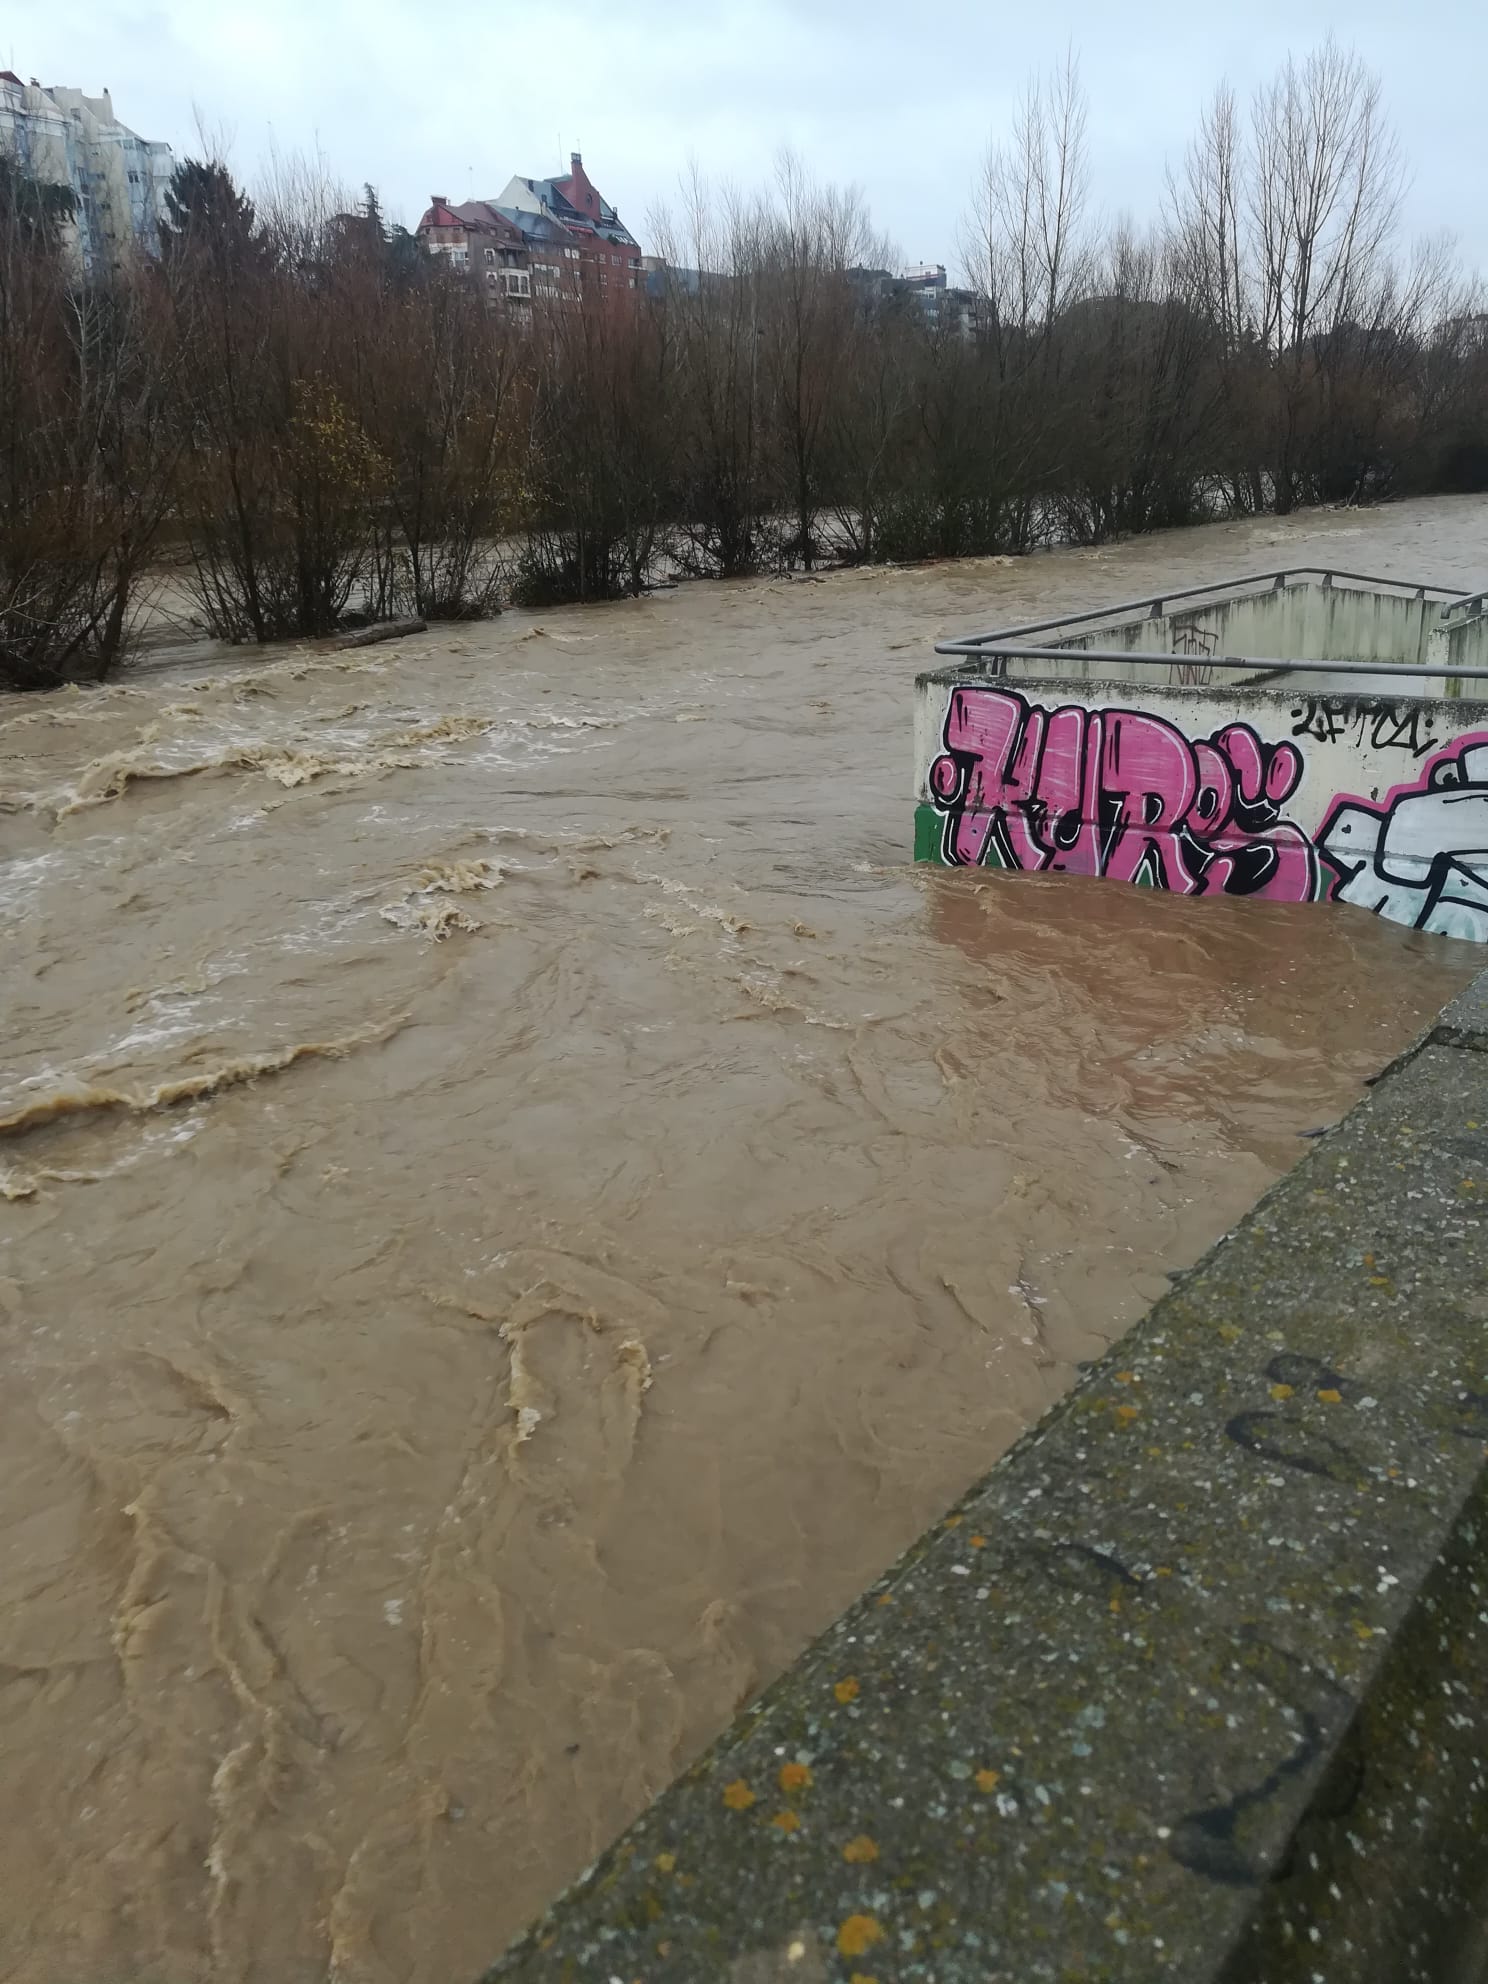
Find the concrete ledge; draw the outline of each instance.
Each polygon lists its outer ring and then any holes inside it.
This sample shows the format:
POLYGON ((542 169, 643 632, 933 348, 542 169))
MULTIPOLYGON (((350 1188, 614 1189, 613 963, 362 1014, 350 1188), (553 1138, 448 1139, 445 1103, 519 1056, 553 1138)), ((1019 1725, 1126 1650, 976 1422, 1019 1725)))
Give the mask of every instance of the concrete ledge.
POLYGON ((1186 1984, 1427 1984, 1471 1946, 1488 1873, 1488 1057, 1486 975, 1050 1415, 795 1664, 487 1974, 494 1981, 917 1980, 961 1984, 1180 1979, 1186 1984))
POLYGON ((1428 1041, 1480 1049, 1488 1046, 1488 973, 1482 973, 1443 1009, 1434 1027, 1427 1036, 1428 1041))

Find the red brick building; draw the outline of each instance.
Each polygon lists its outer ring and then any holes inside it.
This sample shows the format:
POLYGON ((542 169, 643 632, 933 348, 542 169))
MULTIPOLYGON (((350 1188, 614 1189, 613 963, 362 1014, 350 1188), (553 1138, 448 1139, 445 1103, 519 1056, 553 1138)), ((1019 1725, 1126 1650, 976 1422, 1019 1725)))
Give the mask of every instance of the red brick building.
POLYGON ((469 274, 493 298, 525 304, 532 295, 530 257, 526 238, 513 220, 487 201, 451 202, 445 196, 435 195, 417 227, 417 237, 429 252, 446 258, 451 268, 469 274))
POLYGON ((466 270, 497 295, 514 299, 593 300, 616 305, 644 290, 640 246, 587 176, 580 153, 573 153, 568 174, 544 180, 514 176, 496 200, 455 203, 436 195, 418 225, 417 236, 431 253, 447 255, 452 267, 466 270))

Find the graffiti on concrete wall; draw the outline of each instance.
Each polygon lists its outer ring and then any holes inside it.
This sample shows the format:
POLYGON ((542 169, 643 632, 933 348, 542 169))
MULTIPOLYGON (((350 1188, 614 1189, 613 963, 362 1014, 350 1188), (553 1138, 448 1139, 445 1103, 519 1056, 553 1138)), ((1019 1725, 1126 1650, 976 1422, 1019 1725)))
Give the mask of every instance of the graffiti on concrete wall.
POLYGON ((1321 891, 1322 868, 1310 839, 1281 811, 1303 774, 1301 754, 1292 742, 1265 743, 1247 723, 1231 724, 1193 741, 1165 719, 1144 711, 1067 705, 1050 710, 1006 689, 958 687, 951 692, 943 733, 945 749, 929 768, 930 792, 944 819, 940 852, 944 862, 1104 876, 1186 894, 1223 893, 1293 901, 1312 900, 1321 891))
POLYGON ((1394 786, 1381 801, 1341 794, 1332 803, 1318 837, 1318 846, 1337 876, 1332 895, 1418 929, 1488 942, 1488 733, 1479 732, 1456 739, 1451 746, 1436 753, 1412 781, 1394 786))
POLYGON ((1233 722, 1195 739, 1152 711, 1067 704, 1048 708, 1004 687, 968 685, 951 689, 941 740, 927 777, 937 825, 934 849, 944 863, 1109 877, 1184 894, 1252 895, 1279 901, 1338 900, 1425 931, 1488 942, 1488 729, 1462 735, 1411 768, 1414 776, 1380 796, 1337 793, 1306 811, 1321 824, 1315 839, 1285 812, 1304 775, 1301 736, 1326 749, 1338 745, 1416 753, 1434 743, 1415 717, 1384 706, 1311 705, 1311 721, 1295 722, 1292 738, 1268 743, 1248 723, 1233 722))
POLYGON ((1414 758, 1422 757, 1438 745, 1431 706, 1416 701, 1398 702, 1308 696, 1291 709, 1292 737, 1306 736, 1323 743, 1347 739, 1361 749, 1408 751, 1414 758))

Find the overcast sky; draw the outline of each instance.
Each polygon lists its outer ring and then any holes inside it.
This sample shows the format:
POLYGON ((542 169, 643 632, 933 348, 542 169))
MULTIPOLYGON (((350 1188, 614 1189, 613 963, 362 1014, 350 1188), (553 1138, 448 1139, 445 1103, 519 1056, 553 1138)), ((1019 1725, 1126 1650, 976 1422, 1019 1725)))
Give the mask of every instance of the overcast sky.
POLYGON ((1199 104, 1225 75, 1246 95, 1291 51, 1301 53, 1332 29, 1377 69, 1413 175, 1406 212, 1412 230, 1450 228, 1473 264, 1488 268, 1488 167, 1479 94, 1488 54, 1488 7, 1483 0, 1244 0, 1232 8, 1205 8, 1199 0, 1066 0, 1064 5, 963 0, 904 6, 903 0, 712 0, 688 10, 675 0, 616 0, 584 8, 505 0, 150 0, 126 6, 95 0, 7 0, 0 12, 0 64, 39 81, 112 91, 116 114, 144 135, 193 151, 197 117, 229 139, 232 162, 249 178, 267 148, 320 150, 338 179, 377 184, 389 214, 414 225, 430 194, 493 196, 514 172, 540 177, 564 169, 572 149, 645 247, 649 212, 671 197, 689 156, 713 179, 758 184, 781 144, 794 146, 817 177, 858 184, 904 260, 956 263, 960 213, 990 135, 1004 129, 1025 78, 1075 50, 1088 93, 1094 192, 1100 207, 1142 219, 1156 211, 1166 159, 1179 157, 1199 104))

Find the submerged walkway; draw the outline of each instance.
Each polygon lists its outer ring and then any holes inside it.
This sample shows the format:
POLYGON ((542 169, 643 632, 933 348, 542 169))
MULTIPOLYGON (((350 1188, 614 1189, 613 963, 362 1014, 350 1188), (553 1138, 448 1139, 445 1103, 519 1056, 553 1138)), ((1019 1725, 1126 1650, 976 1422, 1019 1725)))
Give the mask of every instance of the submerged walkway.
POLYGON ((487 1975, 495 1981, 933 1980, 935 1984, 1151 1979, 1400 1984, 1476 1972, 1474 1924, 1488 1881, 1488 1016, 1486 972, 1063 1402, 814 1645, 487 1975))

